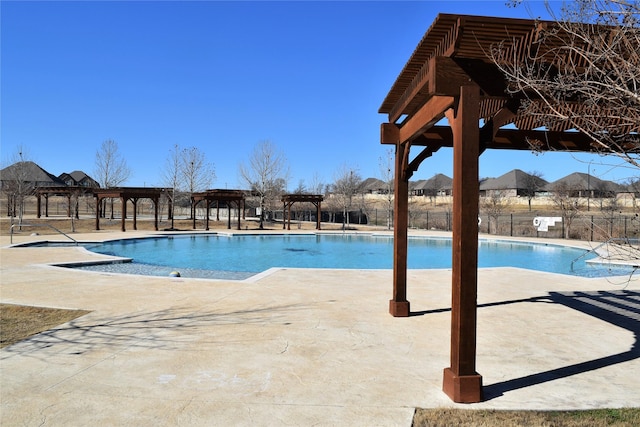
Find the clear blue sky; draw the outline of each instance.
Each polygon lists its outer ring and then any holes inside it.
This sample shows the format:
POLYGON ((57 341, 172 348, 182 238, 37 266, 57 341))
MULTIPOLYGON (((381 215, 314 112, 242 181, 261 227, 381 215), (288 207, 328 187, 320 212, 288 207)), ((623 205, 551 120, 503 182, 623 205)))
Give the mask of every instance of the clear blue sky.
MULTIPOLYGON (((438 12, 532 18, 548 18, 542 2, 530 2, 528 7, 509 8, 501 1, 350 2, 230 2, 206 1, 180 2, 89 2, 1 2, 1 148, 4 167, 21 145, 29 157, 54 175, 80 169, 91 175, 95 168, 95 153, 105 139, 114 139, 133 172, 126 186, 163 186, 162 173, 172 146, 199 147, 214 166, 217 177, 211 188, 241 188, 238 170, 260 140, 269 140, 286 153, 291 172, 290 191, 303 179, 308 185, 316 174, 326 183, 333 181, 340 166, 355 167, 363 177, 380 177, 379 160, 388 148, 379 144, 379 125, 387 119, 376 112, 400 71, 438 12)), ((583 155, 553 154, 487 150, 480 159, 481 177, 496 177, 515 168, 541 172, 549 182, 576 171, 592 173, 604 179, 622 179, 633 175, 635 170, 601 164, 618 164, 614 159, 583 155)), ((426 179, 439 172, 452 176, 452 150, 444 148, 425 161, 412 179, 426 179)))

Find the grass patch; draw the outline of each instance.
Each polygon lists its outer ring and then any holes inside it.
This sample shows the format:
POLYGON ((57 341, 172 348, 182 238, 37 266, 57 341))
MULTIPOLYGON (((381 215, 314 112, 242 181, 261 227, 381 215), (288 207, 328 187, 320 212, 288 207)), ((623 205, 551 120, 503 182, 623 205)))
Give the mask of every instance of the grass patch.
POLYGON ((86 314, 90 312, 83 310, 72 310, 25 306, 8 304, 0 304, 0 348, 11 345, 38 333, 42 332, 86 314))
POLYGON ((609 426, 626 427, 634 427, 640 425, 640 408, 625 408, 621 409, 602 409, 578 411, 509 411, 487 410, 443 409, 417 409, 413 421, 413 427, 440 427, 467 426, 484 427, 507 426, 548 427, 576 427, 580 426, 599 427, 609 426))

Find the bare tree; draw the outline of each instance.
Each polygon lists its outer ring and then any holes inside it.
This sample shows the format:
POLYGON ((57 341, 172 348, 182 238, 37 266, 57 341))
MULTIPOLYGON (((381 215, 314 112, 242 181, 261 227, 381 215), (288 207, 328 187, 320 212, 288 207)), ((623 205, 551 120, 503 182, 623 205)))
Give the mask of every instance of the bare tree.
POLYGON ((425 196, 428 196, 430 200, 432 205, 436 204, 438 194, 442 191, 445 184, 442 174, 435 174, 429 181, 428 179, 428 184, 425 189, 425 196))
POLYGON ((635 212, 639 208, 638 204, 638 200, 640 197, 640 178, 632 178, 628 179, 626 183, 627 191, 632 200, 632 206, 635 212))
POLYGON ((304 194, 308 192, 308 190, 305 184, 303 179, 300 179, 297 186, 293 191, 294 194, 304 194))
POLYGON ((109 139, 104 141, 96 153, 95 162, 95 170, 94 174, 97 180, 103 188, 109 188, 116 187, 127 181, 130 177, 131 171, 125 160, 119 152, 118 145, 115 141, 109 139))
POLYGON ((537 192, 543 188, 545 184, 542 173, 537 171, 529 171, 525 176, 523 194, 527 198, 529 211, 533 210, 532 209, 532 200, 537 192))
MULTIPOLYGON (((215 179, 215 173, 213 165, 207 161, 205 153, 195 146, 181 150, 179 163, 180 161, 179 173, 184 181, 186 190, 191 198, 194 193, 206 190, 215 179)), ((191 212, 191 218, 194 218, 195 212, 192 203, 191 212)))
POLYGON ((560 182, 553 186, 552 191, 552 203, 560 210, 564 225, 564 238, 569 238, 571 234, 571 227, 574 219, 580 215, 583 205, 577 196, 579 195, 579 191, 566 183, 560 182))
POLYGON ((8 209, 8 216, 10 216, 12 224, 15 217, 18 217, 18 224, 22 224, 25 207, 25 199, 29 196, 33 194, 36 184, 29 179, 29 168, 34 163, 28 160, 28 156, 22 146, 18 146, 17 152, 12 158, 11 165, 4 169, 2 177, 0 177, 2 185, 2 191, 7 195, 8 209))
MULTIPOLYGON (((554 17, 555 23, 538 25, 533 31, 535 41, 525 54, 518 54, 515 49, 507 49, 504 44, 496 44, 490 52, 493 62, 503 71, 508 83, 508 91, 514 94, 524 94, 526 98, 521 104, 521 110, 538 126, 544 126, 552 130, 575 129, 589 136, 594 149, 604 154, 612 154, 620 157, 635 167, 640 167, 640 143, 637 132, 640 128, 640 4, 634 0, 579 0, 564 3, 559 16, 555 16, 553 10, 548 6, 549 11, 554 17)), ((537 148, 539 141, 532 141, 532 148, 537 148)))
POLYGON ((498 231, 498 219, 504 212, 511 203, 511 199, 507 195, 508 189, 501 190, 497 189, 495 190, 488 190, 485 197, 481 198, 480 207, 487 215, 489 219, 488 229, 488 233, 491 234, 491 225, 493 222, 494 226, 493 232, 495 235, 498 231))
POLYGON ((179 146, 176 144, 170 151, 166 161, 165 168, 163 172, 163 176, 165 184, 170 190, 170 194, 167 195, 170 198, 171 208, 169 213, 171 221, 171 229, 174 229, 174 220, 176 196, 176 192, 180 190, 180 180, 181 160, 180 156, 181 152, 179 146))
POLYGON ((241 164, 239 168, 239 172, 242 179, 251 190, 255 194, 259 197, 259 206, 260 210, 259 223, 259 228, 264 229, 265 211, 267 207, 272 205, 279 194, 286 190, 286 180, 288 177, 288 169, 286 157, 270 140, 263 140, 257 144, 248 160, 248 164, 241 164))
MULTIPOLYGON (((125 159, 120 154, 117 143, 110 139, 104 141, 96 152, 95 161, 95 167, 94 176, 103 188, 107 188, 118 187, 129 179, 131 171, 127 164, 125 159)), ((110 200, 111 210, 111 219, 113 219, 114 212, 113 199, 110 200)), ((104 207, 102 211, 104 216, 104 207)))
POLYGON ((337 172, 335 176, 335 181, 333 185, 334 194, 342 209, 343 213, 343 230, 348 229, 349 225, 349 211, 353 202, 353 198, 356 194, 362 182, 362 178, 361 177, 355 168, 350 167, 343 165, 337 172))
POLYGON ((309 191, 314 194, 321 195, 325 194, 325 188, 326 186, 319 174, 316 172, 313 176, 310 184, 309 185, 309 191))
POLYGON ((76 225, 75 220, 79 220, 79 212, 80 198, 86 194, 84 190, 80 188, 75 188, 71 190, 68 200, 68 210, 70 214, 71 230, 72 232, 76 232, 76 225))

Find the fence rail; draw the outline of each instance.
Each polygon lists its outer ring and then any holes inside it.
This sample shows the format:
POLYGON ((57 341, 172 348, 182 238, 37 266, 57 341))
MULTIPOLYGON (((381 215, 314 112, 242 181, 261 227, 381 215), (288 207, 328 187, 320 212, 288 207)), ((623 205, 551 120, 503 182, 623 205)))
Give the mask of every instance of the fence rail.
MULTIPOLYGON (((587 214, 576 217, 569 223, 565 219, 549 227, 547 231, 541 231, 534 224, 535 217, 556 217, 561 215, 547 212, 511 213, 491 218, 482 212, 479 217, 479 231, 483 233, 519 237, 565 238, 596 241, 607 240, 613 238, 640 238, 640 216, 631 214, 597 215, 587 214)), ((452 213, 447 211, 423 211, 409 211, 409 227, 416 229, 451 231, 452 223, 452 213)), ((383 226, 387 225, 387 211, 375 210, 369 213, 368 217, 370 225, 383 226)))
POLYGON ((10 228, 10 243, 13 244, 14 228, 18 228, 22 229, 24 227, 47 227, 66 237, 75 243, 75 245, 78 245, 78 242, 70 236, 57 228, 49 224, 30 224, 22 223, 20 224, 12 224, 10 228))

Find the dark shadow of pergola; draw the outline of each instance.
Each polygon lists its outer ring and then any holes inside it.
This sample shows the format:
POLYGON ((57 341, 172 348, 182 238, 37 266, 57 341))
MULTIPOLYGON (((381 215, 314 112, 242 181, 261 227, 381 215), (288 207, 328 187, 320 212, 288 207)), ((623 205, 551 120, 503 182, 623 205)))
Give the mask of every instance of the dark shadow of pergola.
MULTIPOLYGON (((484 400, 489 400, 499 397, 508 392, 576 375, 640 358, 640 292, 625 290, 585 292, 580 291, 570 292, 551 292, 547 295, 514 300, 500 301, 478 305, 479 310, 499 306, 524 303, 535 303, 558 304, 591 316, 615 326, 629 331, 634 334, 635 341, 629 350, 599 358, 561 367, 554 369, 483 386, 484 400)), ((450 312, 452 308, 439 308, 435 309, 411 312, 411 316, 420 316, 450 312)))
POLYGON ((549 299, 552 303, 560 304, 634 333, 635 341, 629 350, 622 352, 526 376, 484 386, 484 399, 489 400, 500 396, 507 392, 576 375, 640 358, 640 292, 623 291, 575 292, 564 293, 550 292, 549 299))

